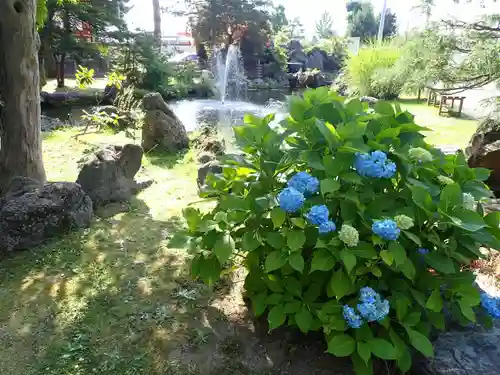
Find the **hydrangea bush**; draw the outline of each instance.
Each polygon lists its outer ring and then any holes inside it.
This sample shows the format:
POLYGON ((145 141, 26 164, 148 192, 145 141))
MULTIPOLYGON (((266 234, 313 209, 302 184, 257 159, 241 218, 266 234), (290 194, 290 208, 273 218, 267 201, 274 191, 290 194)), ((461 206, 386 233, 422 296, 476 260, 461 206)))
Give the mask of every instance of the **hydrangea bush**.
MULTIPOLYGON (((211 212, 202 212, 190 206, 184 211, 188 232, 171 240, 187 243, 194 255, 192 270, 193 275, 211 285, 234 264, 243 264, 248 270, 245 289, 256 315, 266 315, 271 330, 283 325, 296 326, 303 332, 323 331, 330 354, 341 357, 350 356, 358 375, 371 374, 374 359, 394 360, 402 371, 408 371, 415 350, 430 358, 434 354, 429 337, 434 330, 442 330, 450 318, 464 325, 475 323, 481 297, 474 285, 474 276, 468 267, 470 262, 481 257, 480 244, 500 249, 500 213, 483 214, 481 200, 492 195, 484 184, 489 174, 487 170, 469 168, 462 154, 446 155, 425 143, 422 133, 426 129, 416 125, 411 114, 384 102, 378 102, 372 110, 356 99, 347 101, 326 89, 315 89, 289 98, 289 116, 278 125, 273 123, 274 115, 261 118, 246 115, 244 124, 233 129, 242 154, 227 156, 222 174, 208 176, 209 191, 203 193, 217 202, 211 212)), ((483 299, 483 307, 491 303, 483 299)))

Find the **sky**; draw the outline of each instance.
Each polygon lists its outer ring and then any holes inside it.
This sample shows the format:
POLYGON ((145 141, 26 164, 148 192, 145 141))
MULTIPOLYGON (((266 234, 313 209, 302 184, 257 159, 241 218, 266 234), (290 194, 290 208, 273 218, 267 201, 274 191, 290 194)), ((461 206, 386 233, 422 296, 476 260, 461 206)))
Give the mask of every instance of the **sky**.
MULTIPOLYGON (((315 24, 325 10, 329 12, 334 20, 334 28, 338 35, 344 35, 347 25, 345 4, 347 0, 275 0, 274 2, 285 6, 287 17, 291 19, 299 17, 305 28, 306 35, 311 38, 314 34, 315 24)), ((491 0, 484 0, 487 5, 487 10, 479 8, 477 0, 470 4, 454 4, 452 0, 436 0, 437 4, 433 12, 433 18, 438 19, 451 17, 463 20, 469 20, 484 12, 493 13, 493 7, 496 13, 500 13, 500 1, 495 3, 491 0)), ((407 30, 417 27, 422 27, 425 23, 425 18, 415 7, 421 0, 387 0, 387 7, 397 14, 399 32, 403 33, 407 30)), ((151 0, 129 0, 133 8, 125 17, 131 29, 139 28, 151 31, 153 27, 153 12, 151 0)), ((174 35, 178 32, 186 32, 186 19, 168 14, 164 14, 162 21, 162 30, 164 35, 174 35)), ((380 13, 382 9, 384 0, 369 0, 373 5, 376 13, 380 13)), ((161 6, 169 6, 182 2, 182 0, 160 0, 161 6)))

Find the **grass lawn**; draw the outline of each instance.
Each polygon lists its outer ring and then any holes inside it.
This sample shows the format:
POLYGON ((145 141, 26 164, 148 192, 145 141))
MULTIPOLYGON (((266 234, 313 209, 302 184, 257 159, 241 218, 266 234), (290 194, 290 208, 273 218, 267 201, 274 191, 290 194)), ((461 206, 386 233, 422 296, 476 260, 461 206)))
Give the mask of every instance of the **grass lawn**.
MULTIPOLYGON (((327 374, 349 373, 337 359, 323 354, 324 349, 302 338, 276 332, 269 336, 258 323, 253 322, 241 297, 242 278, 235 283, 236 291, 221 283, 213 292, 189 278, 185 250, 167 248, 167 238, 179 228, 181 211, 187 204, 198 200, 195 181, 197 168, 193 153, 189 152, 175 156, 146 154, 138 178, 153 178, 156 183, 126 204, 111 206, 100 212, 89 229, 73 234, 32 251, 19 252, 0 261, 0 374, 5 375, 202 375, 327 374)), ((75 139, 76 129, 55 132, 44 137, 44 158, 49 180, 75 181, 78 171, 78 161, 84 153, 106 143, 127 143, 127 139, 119 135, 91 134, 75 139)), ((417 122, 434 130, 428 137, 432 143, 465 145, 474 129, 475 121, 438 118, 435 109, 404 102, 404 107, 417 115, 417 122)))
POLYGON ((457 118, 445 116, 438 116, 438 109, 434 107, 430 107, 424 102, 419 102, 412 100, 401 99, 399 102, 402 108, 407 110, 416 116, 415 121, 418 125, 424 126, 430 128, 433 132, 427 132, 427 142, 437 146, 448 145, 456 146, 463 148, 467 145, 479 122, 474 119, 469 119, 465 116, 461 118, 457 118))

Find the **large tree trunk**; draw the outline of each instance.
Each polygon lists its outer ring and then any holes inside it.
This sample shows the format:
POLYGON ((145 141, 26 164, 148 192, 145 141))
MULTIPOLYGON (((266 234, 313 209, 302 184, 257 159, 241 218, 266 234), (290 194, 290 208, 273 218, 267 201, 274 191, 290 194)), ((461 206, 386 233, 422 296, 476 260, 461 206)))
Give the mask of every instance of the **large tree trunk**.
POLYGON ((37 50, 38 38, 35 19, 36 5, 36 0, 0 0, 0 100, 4 102, 0 115, 0 195, 5 192, 12 178, 16 176, 25 176, 44 182, 46 178, 42 160, 41 125, 38 56, 37 50))
POLYGON ((154 35, 157 42, 159 45, 161 42, 161 9, 159 4, 159 0, 153 0, 154 23, 154 35))

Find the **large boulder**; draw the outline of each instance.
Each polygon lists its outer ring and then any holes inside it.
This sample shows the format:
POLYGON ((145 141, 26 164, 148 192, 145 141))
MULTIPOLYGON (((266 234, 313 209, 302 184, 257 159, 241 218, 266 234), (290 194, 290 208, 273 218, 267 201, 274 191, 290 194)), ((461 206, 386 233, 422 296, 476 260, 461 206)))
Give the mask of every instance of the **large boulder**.
POLYGON ((306 67, 308 69, 317 69, 321 71, 325 70, 324 69, 324 59, 323 55, 321 51, 317 49, 315 49, 307 56, 306 67))
POLYGON ((297 40, 291 40, 288 45, 287 47, 288 55, 288 61, 290 62, 301 63, 305 64, 307 60, 307 56, 304 52, 302 44, 297 40))
POLYGON ((35 247, 50 239, 80 228, 85 228, 89 226, 93 212, 92 201, 79 185, 69 182, 55 182, 43 184, 25 177, 17 177, 12 182, 9 190, 0 200, 0 252, 7 252, 35 247))
POLYGON ((500 324, 497 323, 492 330, 485 330, 478 326, 469 329, 457 330, 440 334, 438 338, 434 343, 435 355, 433 359, 419 359, 414 366, 414 374, 425 375, 470 375, 474 374, 487 375, 498 375, 500 366, 500 324))
POLYGON ((152 181, 138 182, 133 179, 141 166, 143 151, 142 147, 132 144, 128 144, 124 146, 107 146, 91 155, 88 159, 83 162, 82 168, 78 176, 77 182, 82 188, 92 199, 95 205, 102 205, 113 202, 128 201, 131 197, 152 184, 152 181))
POLYGON ((479 167, 491 169, 492 172, 489 178, 486 182, 496 195, 500 195, 500 115, 496 114, 484 119, 479 125, 475 133, 472 137, 466 150, 466 154, 468 157, 468 163, 470 167, 479 167))
POLYGON ((142 133, 142 145, 145 151, 158 147, 169 152, 176 152, 188 147, 189 141, 185 128, 179 119, 164 101, 159 93, 149 93, 144 96, 142 102, 145 115, 142 133))

